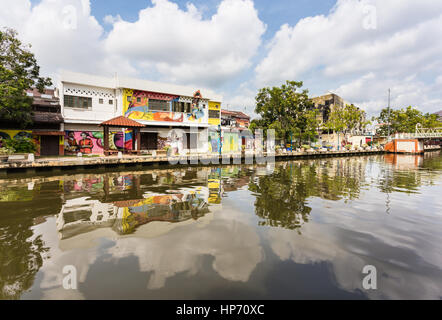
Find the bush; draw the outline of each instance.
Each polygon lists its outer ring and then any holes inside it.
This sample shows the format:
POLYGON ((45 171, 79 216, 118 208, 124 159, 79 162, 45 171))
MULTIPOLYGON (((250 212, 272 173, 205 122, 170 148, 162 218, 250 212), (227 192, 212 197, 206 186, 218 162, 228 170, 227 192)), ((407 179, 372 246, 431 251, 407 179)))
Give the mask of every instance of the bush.
POLYGON ((6 140, 6 148, 10 150, 15 150, 12 152, 17 153, 34 153, 37 149, 35 144, 32 139, 28 138, 21 138, 19 139, 10 139, 6 140))
POLYGON ((306 150, 311 148, 310 145, 302 145, 301 147, 305 149, 306 149, 306 150))
POLYGON ((2 147, 1 149, 0 147, 0 155, 9 155, 14 153, 14 150, 12 149, 10 149, 6 147, 2 147))

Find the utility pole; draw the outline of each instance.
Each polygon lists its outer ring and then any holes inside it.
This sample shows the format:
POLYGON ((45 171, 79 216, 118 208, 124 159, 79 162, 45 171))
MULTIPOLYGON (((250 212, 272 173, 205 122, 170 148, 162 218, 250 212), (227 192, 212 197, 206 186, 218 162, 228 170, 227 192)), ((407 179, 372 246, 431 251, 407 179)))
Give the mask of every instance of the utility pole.
POLYGON ((391 91, 389 87, 388 92, 388 141, 390 137, 390 123, 391 119, 390 102, 390 95, 391 91))

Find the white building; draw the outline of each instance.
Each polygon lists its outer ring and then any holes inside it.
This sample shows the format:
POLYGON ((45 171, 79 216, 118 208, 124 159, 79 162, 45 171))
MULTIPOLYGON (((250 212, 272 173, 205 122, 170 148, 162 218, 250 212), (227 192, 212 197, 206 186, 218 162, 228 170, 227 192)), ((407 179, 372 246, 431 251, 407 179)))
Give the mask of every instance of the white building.
MULTIPOLYGON (((208 147, 208 130, 211 125, 214 129, 220 122, 221 96, 208 89, 195 88, 124 77, 106 77, 63 71, 57 88, 64 120, 65 139, 64 137, 65 154, 86 153, 103 153, 103 130, 98 124, 121 115, 146 125, 141 130, 141 150, 163 150, 171 147, 180 153, 190 151, 206 152, 208 147)), ((117 149, 130 148, 132 141, 131 132, 126 130, 112 132, 110 140, 110 148, 117 149)))

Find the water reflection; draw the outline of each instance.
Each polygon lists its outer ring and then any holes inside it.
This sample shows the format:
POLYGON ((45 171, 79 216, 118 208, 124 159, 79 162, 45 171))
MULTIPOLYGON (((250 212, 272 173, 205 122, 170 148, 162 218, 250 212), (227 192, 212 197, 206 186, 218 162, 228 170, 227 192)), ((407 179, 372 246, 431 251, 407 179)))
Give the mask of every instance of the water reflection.
POLYGON ((440 229, 442 225, 442 203, 434 196, 441 193, 442 156, 434 152, 419 156, 382 155, 378 156, 277 162, 273 173, 267 174, 263 167, 252 165, 159 170, 0 180, 0 286, 2 299, 14 298, 242 298, 385 298, 422 297, 437 298, 442 295, 442 253, 440 229), (375 265, 380 269, 382 288, 376 292, 365 292, 361 286, 361 270, 366 263, 375 265), (67 264, 75 264, 79 273, 79 291, 73 292, 61 289, 62 267, 67 264))

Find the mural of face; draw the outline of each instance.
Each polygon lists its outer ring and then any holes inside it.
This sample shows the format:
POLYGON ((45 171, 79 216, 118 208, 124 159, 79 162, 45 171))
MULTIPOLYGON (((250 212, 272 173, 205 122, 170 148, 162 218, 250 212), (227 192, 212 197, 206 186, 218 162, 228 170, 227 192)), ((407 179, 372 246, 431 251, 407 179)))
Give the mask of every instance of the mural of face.
POLYGON ((87 132, 82 132, 81 135, 82 139, 79 142, 80 148, 80 152, 87 154, 88 154, 92 153, 92 149, 94 145, 92 140, 87 132))

